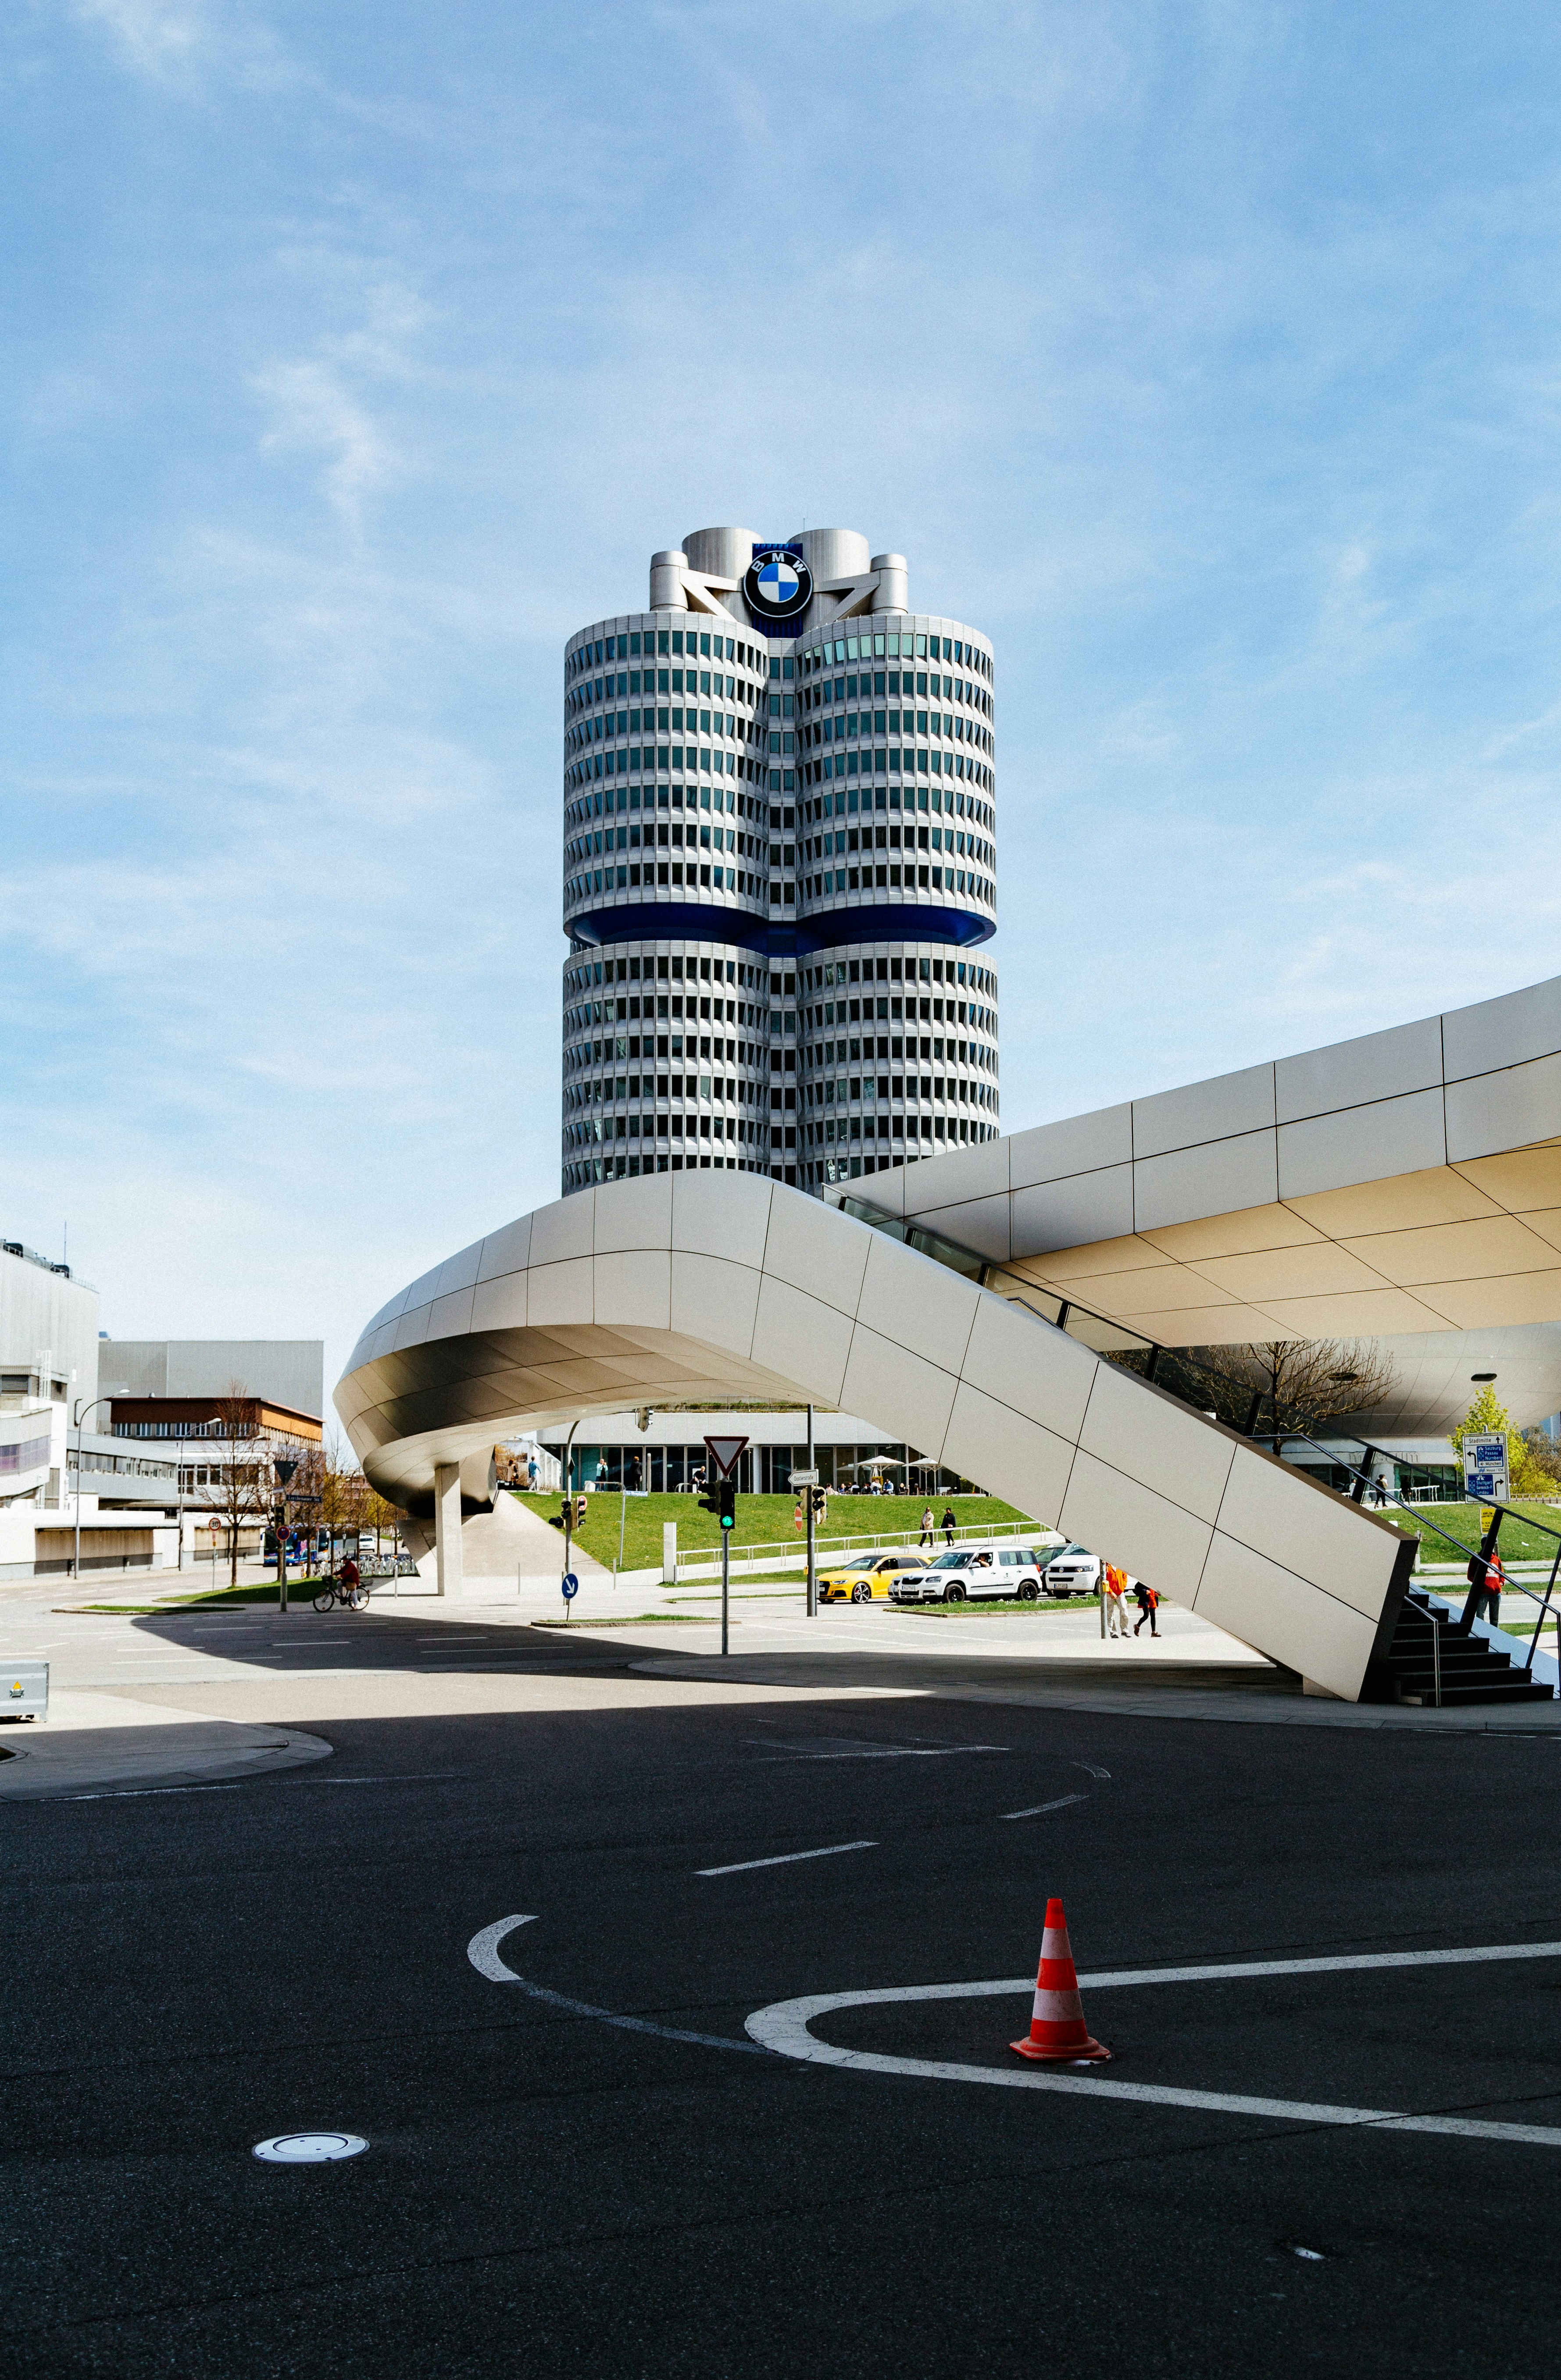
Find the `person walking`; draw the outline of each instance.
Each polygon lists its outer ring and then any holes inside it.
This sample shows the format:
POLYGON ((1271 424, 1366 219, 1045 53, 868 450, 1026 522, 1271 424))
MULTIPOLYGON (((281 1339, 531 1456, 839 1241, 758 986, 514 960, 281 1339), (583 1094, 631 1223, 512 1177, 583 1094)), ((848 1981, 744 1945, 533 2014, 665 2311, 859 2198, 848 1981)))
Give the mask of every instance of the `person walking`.
POLYGON ((339 1575, 339 1587, 343 1599, 350 1604, 357 1595, 360 1583, 360 1574, 358 1563, 349 1554, 342 1565, 339 1575))
POLYGON ((920 1543, 921 1547, 931 1547, 935 1544, 936 1525, 933 1510, 929 1504, 924 1509, 921 1522, 921 1535, 920 1543))
POLYGON ((1485 1616, 1494 1629, 1499 1625, 1500 1595, 1506 1582, 1499 1554, 1494 1551, 1484 1560, 1477 1553, 1469 1563, 1470 1594, 1467 1606, 1472 1621, 1485 1616))
POLYGON ((1127 1574, 1114 1565, 1106 1565, 1104 1574, 1104 1589, 1105 1600, 1106 1632, 1108 1638, 1126 1639, 1128 1633, 1125 1612, 1125 1597, 1128 1585, 1127 1574))
POLYGON ((946 1546, 953 1548, 957 1524, 956 1516, 951 1504, 946 1504, 940 1523, 945 1535, 946 1546))
POLYGON ((1134 1591, 1140 1616, 1133 1628, 1133 1636, 1137 1637, 1147 1621, 1152 1637, 1158 1638, 1156 1614, 1159 1599, 1158 1591, 1145 1582, 1137 1581, 1134 1591))

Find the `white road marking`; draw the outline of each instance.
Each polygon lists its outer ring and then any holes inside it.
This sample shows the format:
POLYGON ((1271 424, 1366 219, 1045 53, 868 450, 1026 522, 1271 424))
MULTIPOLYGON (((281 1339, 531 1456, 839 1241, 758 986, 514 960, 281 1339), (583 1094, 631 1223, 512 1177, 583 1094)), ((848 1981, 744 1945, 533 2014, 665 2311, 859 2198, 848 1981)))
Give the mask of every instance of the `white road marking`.
POLYGON ((700 1876, 713 1876, 835 1855, 878 1846, 874 1840, 864 1840, 790 1854, 779 1855, 695 1871, 700 1876))
POLYGON ((774 1758, 828 1760, 948 1756, 969 1753, 1005 1753, 1012 1748, 985 1743, 928 1744, 920 1741, 877 1742, 842 1739, 794 1739, 766 1738, 746 1740, 749 1748, 760 1748, 774 1758))
MULTIPOLYGON (((838 2049, 816 2040, 809 2029, 812 2022, 836 2009, 983 1996, 1022 1996, 1032 1991, 1031 1976, 1012 1979, 811 1996, 774 2004, 749 2017, 746 2029, 760 2045, 793 2058, 873 2072, 1091 2095, 1129 2103, 1176 2107, 1325 2126, 1351 2126, 1561 2147, 1561 2128, 1297 2102, 1127 2082, 1078 2075, 901 2058, 838 2049)), ((1419 1952, 1372 1954, 1086 1973, 1079 1977, 1081 1991, 1155 1984, 1561 1958, 1561 1941, 1419 1952)))
POLYGON ((509 1969, 498 1955, 498 1944, 517 1927, 536 1921, 533 1915, 512 1915, 482 1929, 468 1944, 468 1957, 473 1966, 490 1981, 518 1986, 529 1996, 574 2015, 587 2017, 616 2028, 647 2034, 656 2037, 763 2057, 768 2053, 748 2039, 708 2035, 659 2024, 650 2020, 622 2015, 572 1999, 534 1984, 509 1969))
POLYGON ((1025 1818, 1088 1802, 1090 1795, 1080 1792, 1072 1794, 1038 1805, 1011 1813, 1000 1814, 1001 1818, 1007 1820, 1025 1818))
POLYGON ((471 1964, 491 1982, 509 1984, 520 1981, 498 1956, 498 1944, 509 1934, 521 1925, 538 1921, 534 1913, 528 1915, 511 1915, 479 1931, 469 1943, 467 1954, 471 1964))
POLYGON ((1107 1769, 1084 1761, 1072 1763, 1097 1779, 1110 1781, 1111 1772, 1107 1769))
POLYGON ((350 1786, 416 1781, 431 1781, 456 1777, 465 1772, 404 1772, 406 1773, 355 1777, 337 1777, 328 1776, 312 1778, 308 1780, 320 1785, 350 1786))

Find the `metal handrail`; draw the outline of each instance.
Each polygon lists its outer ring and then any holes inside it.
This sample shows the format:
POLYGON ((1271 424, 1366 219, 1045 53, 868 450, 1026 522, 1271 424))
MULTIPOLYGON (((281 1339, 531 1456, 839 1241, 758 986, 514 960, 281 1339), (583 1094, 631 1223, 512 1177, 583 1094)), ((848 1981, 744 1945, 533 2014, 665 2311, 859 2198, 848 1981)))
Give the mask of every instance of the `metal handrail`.
MULTIPOLYGON (((1141 1377, 1184 1403, 1191 1402, 1155 1376, 1162 1357, 1168 1357, 1205 1378, 1216 1378, 1185 1349, 1171 1350, 1067 1298, 1042 1289, 1007 1265, 985 1257, 944 1234, 895 1217, 859 1196, 841 1199, 841 1208, 857 1220, 957 1272, 1088 1345, 1108 1362, 1133 1355, 1144 1358, 1141 1377)), ((1429 1528, 1469 1564, 1480 1560, 1488 1574, 1490 1555, 1496 1553, 1502 1519, 1510 1516, 1556 1541, 1557 1551, 1526 1666, 1531 1670, 1541 1627, 1561 1569, 1561 1533, 1506 1505, 1490 1505, 1497 1515, 1488 1552, 1473 1551, 1435 1523, 1421 1521, 1414 1534, 1429 1528)), ((1337 1454, 1301 1427, 1283 1425, 1275 1402, 1272 1436, 1276 1460, 1282 1441, 1299 1440, 1335 1463, 1337 1454)), ((1372 1476, 1367 1467, 1340 1463, 1357 1482, 1351 1500, 1359 1504, 1372 1476)), ((1542 1600, 1522 1582, 1503 1572, 1506 1586, 1537 1602, 1542 1600)), ((1384 1489, 1384 1499, 1408 1515, 1412 1509, 1396 1489, 1384 1489)), ((1372 1455, 1386 1451, 1348 1431, 1342 1435, 1372 1455)), ((1265 1391, 1255 1394, 1250 1422, 1255 1424, 1265 1391)), ((1557 1609, 1557 1667, 1561 1677, 1561 1609, 1557 1609)), ((1244 1436, 1255 1438, 1255 1429, 1250 1426, 1244 1436)))

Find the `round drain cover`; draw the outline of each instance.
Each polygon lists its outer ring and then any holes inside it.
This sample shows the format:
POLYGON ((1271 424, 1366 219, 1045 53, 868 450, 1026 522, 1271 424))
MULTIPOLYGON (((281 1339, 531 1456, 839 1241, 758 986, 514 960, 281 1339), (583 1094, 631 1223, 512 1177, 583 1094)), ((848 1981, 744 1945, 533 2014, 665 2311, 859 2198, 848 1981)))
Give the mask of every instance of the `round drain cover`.
POLYGON ((362 2137, 340 2131, 296 2132, 269 2138, 256 2144, 252 2155, 264 2161, 295 2164, 312 2164, 351 2157, 364 2151, 369 2143, 362 2137))

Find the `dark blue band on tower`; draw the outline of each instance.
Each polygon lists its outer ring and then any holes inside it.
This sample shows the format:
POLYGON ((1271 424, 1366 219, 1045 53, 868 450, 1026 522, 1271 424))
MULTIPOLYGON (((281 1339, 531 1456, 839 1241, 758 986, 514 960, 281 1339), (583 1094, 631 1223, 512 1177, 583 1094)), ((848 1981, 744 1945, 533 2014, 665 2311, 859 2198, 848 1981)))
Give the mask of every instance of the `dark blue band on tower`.
POLYGON ((743 910, 693 903, 622 903, 572 917, 567 929, 577 943, 591 947, 620 942, 688 940, 719 943, 775 955, 802 954, 860 943, 887 941, 932 942, 970 949, 992 938, 996 929, 993 920, 966 911, 906 905, 851 906, 799 919, 769 918, 743 910))

